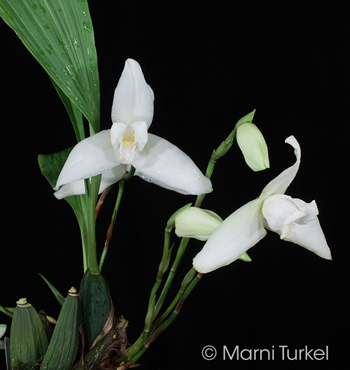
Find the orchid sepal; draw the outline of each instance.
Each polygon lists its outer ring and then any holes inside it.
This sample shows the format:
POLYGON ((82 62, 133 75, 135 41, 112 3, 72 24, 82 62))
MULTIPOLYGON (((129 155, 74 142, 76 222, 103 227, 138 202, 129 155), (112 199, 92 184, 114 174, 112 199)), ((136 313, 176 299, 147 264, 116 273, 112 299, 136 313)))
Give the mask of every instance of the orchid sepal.
MULTIPOLYGON (((102 175, 100 184, 99 193, 100 194, 107 188, 122 179, 127 173, 126 165, 119 165, 110 169, 102 172, 101 175, 102 175)), ((85 194, 85 186, 83 178, 82 180, 78 180, 64 185, 60 187, 60 189, 55 192, 54 195, 57 199, 61 199, 66 198, 73 195, 78 195, 85 194)))
POLYGON ((141 68, 138 62, 132 59, 126 59, 125 66, 114 93, 111 117, 113 123, 118 122, 129 124, 135 122, 143 121, 146 122, 148 129, 151 124, 153 117, 154 108, 153 104, 154 100, 154 94, 150 86, 146 82, 141 68))
POLYGON ((148 182, 154 183, 164 188, 178 192, 187 195, 197 195, 209 193, 213 190, 210 179, 203 175, 203 174, 188 155, 186 154, 177 147, 166 140, 153 134, 148 134, 148 141, 142 152, 137 153, 132 164, 138 172, 138 176, 148 182))
POLYGON ((284 194, 287 189, 295 177, 299 169, 301 158, 301 151, 300 146, 298 142, 294 136, 290 136, 284 141, 293 147, 296 158, 296 160, 294 164, 285 170, 281 173, 274 179, 267 184, 261 193, 259 198, 263 200, 270 196, 274 194, 284 194))
POLYGON ((57 190, 62 185, 79 180, 87 179, 100 174, 104 171, 112 168, 120 164, 119 158, 111 144, 110 135, 110 130, 104 130, 79 142, 72 150, 67 159, 57 180, 56 187, 53 189, 57 190))
POLYGON ((263 238, 266 234, 266 230, 263 226, 263 220, 260 216, 261 208, 261 201, 257 199, 248 203, 240 208, 223 221, 221 225, 215 230, 206 243, 201 251, 197 254, 193 260, 193 265, 196 270, 201 273, 208 273, 233 262, 240 257, 263 238))
MULTIPOLYGON (((194 163, 191 158, 170 142, 155 135, 148 134, 148 141, 142 152, 137 152, 132 163, 137 171, 136 175, 140 177, 146 181, 154 183, 164 188, 188 195, 197 195, 211 192, 212 188, 211 181, 206 177, 202 173, 194 163)), ((115 151, 110 140, 110 130, 105 130, 80 142, 74 147, 65 164, 58 179, 55 189, 56 191, 61 185, 74 182, 102 174, 108 170, 112 171, 114 167, 120 165, 120 155, 119 151, 115 151), (100 150, 98 146, 101 142, 104 150, 100 150)), ((115 177, 115 182, 119 181, 119 175, 115 177)), ((100 188, 101 192, 105 189, 100 188)))

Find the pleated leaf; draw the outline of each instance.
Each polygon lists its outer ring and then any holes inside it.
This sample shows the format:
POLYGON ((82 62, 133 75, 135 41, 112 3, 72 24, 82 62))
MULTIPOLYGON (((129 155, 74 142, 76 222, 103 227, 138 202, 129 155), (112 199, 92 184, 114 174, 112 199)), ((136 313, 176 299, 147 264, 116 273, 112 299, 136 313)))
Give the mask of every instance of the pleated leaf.
MULTIPOLYGON (((59 152, 47 155, 38 155, 38 161, 40 169, 43 175, 47 180, 53 189, 56 185, 57 179, 59 175, 68 156, 72 149, 71 147, 59 152)), ((71 206, 76 216, 79 223, 82 222, 81 214, 83 213, 82 206, 82 199, 86 195, 75 195, 65 198, 65 199, 71 206)))
POLYGON ((84 139, 85 137, 83 121, 83 117, 81 111, 73 103, 64 93, 56 83, 52 80, 51 80, 66 109, 70 118, 76 137, 78 142, 84 139))
POLYGON ((46 279, 43 275, 39 274, 43 279, 49 287, 59 303, 60 303, 61 306, 63 306, 65 299, 63 295, 59 292, 57 288, 46 279))
POLYGON ((0 0, 0 15, 4 20, 15 32, 27 48, 46 71, 54 83, 55 87, 60 89, 88 120, 94 133, 99 131, 100 98, 97 59, 92 22, 86 0, 0 0))
POLYGON ((13 317, 14 309, 14 307, 4 307, 0 306, 0 312, 4 313, 6 315, 11 318, 13 317))

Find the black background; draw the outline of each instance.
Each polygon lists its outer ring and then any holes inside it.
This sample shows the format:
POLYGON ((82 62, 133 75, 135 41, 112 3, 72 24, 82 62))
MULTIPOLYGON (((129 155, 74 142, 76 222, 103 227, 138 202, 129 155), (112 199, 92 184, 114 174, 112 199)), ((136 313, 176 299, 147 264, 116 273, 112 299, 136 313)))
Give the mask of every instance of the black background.
MULTIPOLYGON (((283 141, 293 133, 303 149, 300 170, 286 193, 309 202, 316 198, 320 213, 319 218, 333 255, 333 261, 324 260, 296 245, 280 241, 277 234, 270 233, 250 251, 251 263, 238 262, 207 275, 193 292, 176 321, 150 348, 140 360, 143 369, 302 369, 347 369, 349 347, 349 200, 348 196, 349 140, 349 10, 342 1, 264 2, 240 1, 172 2, 134 1, 89 1, 99 58, 102 129, 109 128, 113 92, 127 58, 134 58, 140 63, 147 81, 155 92, 155 115, 150 131, 181 147, 204 172, 211 152, 229 134, 238 118, 257 108, 254 121, 264 134, 269 148, 271 169, 256 174, 247 167, 236 144, 217 165, 212 179, 214 192, 206 198, 203 207, 216 211, 223 219, 242 205, 258 196, 267 183, 295 161, 292 148, 283 141), (329 359, 321 361, 282 361, 278 345, 287 345, 291 348, 329 348, 329 359), (238 345, 242 349, 275 348, 275 361, 222 360, 223 345, 231 351, 238 345), (201 357, 204 345, 214 345, 218 351, 218 357, 209 363, 201 357)), ((44 274, 62 293, 79 284, 82 273, 80 238, 77 223, 68 204, 53 197, 52 190, 40 173, 36 155, 55 152, 75 144, 75 137, 65 110, 45 73, 3 21, 0 25, 1 69, 1 192, 2 196, 0 305, 13 306, 18 298, 24 296, 37 308, 57 317, 59 305, 37 273, 44 274)), ((165 222, 174 211, 196 198, 174 193, 146 183, 137 178, 126 184, 117 224, 103 272, 108 279, 117 313, 129 320, 129 340, 134 341, 142 330, 149 292, 153 285, 161 254, 165 222)), ((116 193, 114 189, 102 210, 97 227, 98 247, 102 249, 116 193)), ((178 285, 202 244, 193 240, 190 244, 174 288, 178 285)), ((10 323, 4 315, 0 322, 10 323)))

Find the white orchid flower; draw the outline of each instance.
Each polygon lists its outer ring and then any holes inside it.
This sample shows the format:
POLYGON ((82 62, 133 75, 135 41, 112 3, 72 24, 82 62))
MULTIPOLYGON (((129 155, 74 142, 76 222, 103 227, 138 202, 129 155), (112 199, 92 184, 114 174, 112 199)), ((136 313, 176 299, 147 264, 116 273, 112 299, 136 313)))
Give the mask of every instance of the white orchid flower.
POLYGON ((146 82, 139 64, 134 60, 128 59, 115 91, 112 109, 112 129, 102 131, 78 143, 71 152, 58 178, 55 190, 64 185, 56 195, 59 199, 71 195, 85 193, 83 180, 102 173, 100 192, 115 182, 119 181, 125 173, 126 167, 131 165, 137 170, 135 174, 145 180, 166 188, 180 193, 197 195, 212 192, 211 180, 205 177, 192 160, 178 148, 164 139, 148 133, 153 117, 153 107, 154 95, 152 90, 146 82))
POLYGON ((285 170, 264 188, 259 198, 248 203, 240 208, 223 221, 221 225, 215 230, 202 249, 193 260, 193 265, 196 270, 202 273, 207 273, 233 262, 262 239, 267 234, 265 227, 279 234, 281 239, 292 242, 304 247, 325 259, 331 259, 331 254, 317 216, 318 212, 315 200, 308 204, 301 200, 292 198, 284 194, 299 169, 301 154, 300 146, 294 136, 290 136, 285 141, 295 149, 296 160, 295 164, 285 170))

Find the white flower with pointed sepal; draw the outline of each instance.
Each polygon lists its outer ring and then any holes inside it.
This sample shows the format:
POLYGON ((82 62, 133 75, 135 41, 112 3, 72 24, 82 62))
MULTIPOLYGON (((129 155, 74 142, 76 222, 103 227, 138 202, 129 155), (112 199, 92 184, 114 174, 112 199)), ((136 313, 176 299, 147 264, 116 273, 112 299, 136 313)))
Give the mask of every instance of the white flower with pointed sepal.
POLYGON ((128 59, 115 91, 112 109, 112 129, 102 131, 78 143, 71 152, 58 178, 55 190, 64 185, 60 195, 66 197, 70 195, 84 193, 84 188, 81 184, 83 179, 90 178, 102 173, 100 192, 113 183, 119 181, 123 175, 124 168, 115 170, 116 166, 131 165, 137 170, 135 174, 147 181, 152 182, 167 189, 173 190, 183 194, 190 194, 197 195, 212 192, 211 181, 206 177, 202 173, 191 159, 177 147, 166 140, 148 133, 153 117, 153 107, 154 95, 152 90, 146 82, 139 64, 134 60, 128 59), (64 189, 70 183, 69 189, 64 189))
POLYGON ((266 228, 279 234, 281 239, 292 242, 304 247, 325 259, 331 259, 331 254, 317 216, 318 212, 315 200, 308 204, 301 200, 292 198, 284 194, 290 184, 295 177, 300 165, 301 153, 300 146, 294 136, 290 136, 285 141, 295 149, 296 160, 295 164, 285 170, 264 188, 259 198, 248 203, 237 210, 226 219, 222 223, 212 234, 202 249, 193 260, 193 265, 196 270, 202 273, 207 273, 233 262, 267 235, 266 228))

